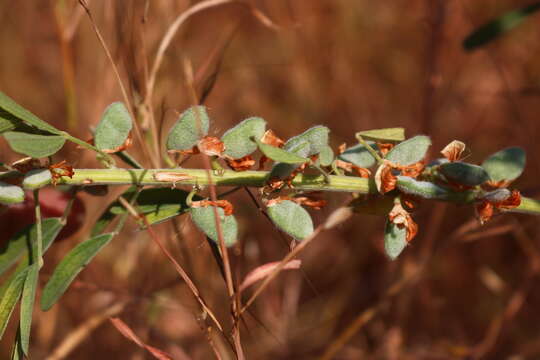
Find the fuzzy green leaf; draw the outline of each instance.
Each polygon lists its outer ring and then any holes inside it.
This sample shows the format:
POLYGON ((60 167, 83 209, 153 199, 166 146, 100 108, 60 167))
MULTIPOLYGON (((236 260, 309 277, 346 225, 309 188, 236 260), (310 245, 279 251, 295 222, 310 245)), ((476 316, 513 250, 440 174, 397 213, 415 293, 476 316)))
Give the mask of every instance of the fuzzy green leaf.
POLYGON ((174 124, 169 133, 167 141, 167 150, 188 150, 197 144, 199 140, 208 134, 210 121, 205 106, 196 106, 188 109, 181 114, 178 121, 174 124))
MULTIPOLYGON (((219 244, 218 233, 216 227, 216 222, 214 214, 214 210, 212 206, 207 207, 191 208, 190 212, 193 223, 207 236, 213 241, 219 244)), ((223 208, 217 208, 218 215, 220 219, 220 225, 226 247, 234 245, 237 240, 237 233, 238 231, 236 219, 233 215, 225 216, 223 208)))
POLYGON ((32 321, 32 317, 38 281, 39 269, 39 263, 35 263, 30 266, 25 278, 22 294, 20 313, 20 344, 24 353, 28 355, 29 344, 30 340, 30 333, 32 321))
POLYGON ((311 235, 314 230, 313 223, 310 215, 303 207, 292 201, 289 200, 285 200, 268 207, 268 215, 277 227, 297 240, 302 240, 311 235))
POLYGON ((20 203, 24 201, 24 191, 18 186, 6 183, 0 181, 0 204, 3 204, 7 205, 11 204, 20 203))
POLYGON ((496 39, 517 26, 523 22, 527 17, 540 9, 540 2, 536 2, 522 8, 508 12, 488 23, 478 28, 464 40, 463 45, 466 51, 471 51, 484 45, 496 39))
POLYGON ((397 145, 391 150, 387 153, 386 159, 398 164, 403 165, 410 165, 418 162, 424 159, 428 149, 431 144, 431 139, 427 136, 419 135, 402 142, 397 145))
POLYGON ((34 169, 26 173, 22 183, 22 186, 26 189, 37 189, 42 187, 50 183, 52 179, 51 173, 49 169, 34 169))
MULTIPOLYGON (((337 157, 342 160, 363 168, 369 168, 376 164, 376 160, 367 149, 364 145, 359 144, 345 150, 345 151, 337 157)), ((367 143, 370 147, 376 151, 378 151, 378 146, 373 142, 368 141, 367 143)))
POLYGON ((370 130, 358 132, 356 136, 360 135, 364 139, 374 140, 379 141, 403 141, 405 138, 405 132, 404 128, 398 127, 396 128, 390 128, 370 130))
POLYGON ((391 222, 387 221, 385 229, 384 241, 384 245, 385 251, 387 255, 391 260, 395 260, 401 253, 407 245, 406 234, 406 228, 400 228, 395 224, 391 222))
POLYGON ((2 296, 0 299, 0 339, 2 338, 14 308, 22 294, 24 283, 29 269, 28 267, 20 272, 14 277, 13 277, 2 296))
MULTIPOLYGON (((13 238, 6 242, 6 244, 0 251, 0 275, 8 269, 25 253, 28 253, 28 249, 32 246, 32 252, 36 252, 36 228, 35 223, 26 227, 15 235, 13 238)), ((52 243, 62 228, 63 226, 59 218, 47 218, 42 220, 42 232, 43 250, 45 251, 52 243)))
POLYGON ((238 159, 251 154, 252 153, 257 150, 257 144, 251 138, 259 139, 263 136, 266 128, 266 121, 259 117, 251 117, 246 119, 234 127, 225 132, 221 139, 225 146, 224 154, 234 159, 238 159))
POLYGON ((94 139, 95 145, 99 150, 112 150, 117 149, 123 145, 128 137, 133 125, 131 116, 125 106, 122 102, 115 102, 108 106, 103 113, 101 120, 96 128, 94 139))
POLYGON ((464 185, 469 186, 476 186, 481 184, 489 180, 489 176, 487 172, 481 167, 476 165, 460 162, 451 162, 440 165, 439 170, 448 180, 464 185))
POLYGON ((60 150, 63 146, 65 142, 65 138, 57 135, 42 135, 19 132, 11 132, 11 131, 3 134, 12 149, 17 152, 36 158, 41 158, 51 156, 60 150))
MULTIPOLYGON (((2 92, 0 92, 0 109, 6 113, 11 115, 12 122, 16 122, 13 118, 17 119, 26 124, 47 132, 54 134, 60 135, 62 132, 46 122, 42 120, 35 115, 18 104, 12 99, 2 92)), ((5 119, 10 117, 4 116, 0 116, 1 118, 5 119)), ((5 120, 0 125, 6 126, 5 120)))
POLYGON ((526 153, 521 147, 509 147, 498 152, 492 155, 483 162, 482 166, 490 176, 491 180, 497 182, 502 180, 513 181, 521 175, 525 167, 526 161, 526 153))
POLYGON ((289 139, 284 146, 284 150, 285 150, 303 157, 307 157, 318 154, 328 145, 328 135, 330 131, 326 126, 316 126, 307 130, 303 133, 289 139))
POLYGON ((332 163, 334 159, 334 153, 331 147, 330 146, 326 146, 324 147, 323 147, 321 151, 320 150, 319 159, 320 165, 325 166, 330 166, 332 163))
POLYGON ((288 164, 301 164, 309 161, 309 159, 297 155, 293 153, 277 147, 262 143, 257 140, 257 144, 262 153, 267 157, 272 160, 276 162, 288 164))
POLYGON ((109 243, 114 236, 114 233, 105 233, 91 238, 81 243, 71 250, 62 260, 58 265, 43 290, 40 303, 42 311, 46 311, 50 309, 64 293, 75 278, 102 248, 109 243))

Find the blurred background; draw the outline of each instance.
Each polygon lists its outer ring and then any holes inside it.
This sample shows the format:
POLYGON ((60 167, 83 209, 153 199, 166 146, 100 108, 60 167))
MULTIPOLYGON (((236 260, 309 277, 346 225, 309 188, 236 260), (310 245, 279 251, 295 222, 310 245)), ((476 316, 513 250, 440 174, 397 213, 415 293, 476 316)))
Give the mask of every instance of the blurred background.
MULTIPOLYGON (((94 20, 114 59, 145 138, 154 125, 162 142, 179 113, 193 102, 186 80, 186 63, 193 68, 195 89, 208 107, 213 123, 210 135, 218 136, 241 120, 254 115, 263 117, 277 134, 286 139, 318 123, 330 127, 333 148, 344 142, 353 145, 355 131, 387 127, 405 127, 407 135, 426 134, 432 137, 431 158, 453 139, 464 141, 471 151, 467 161, 479 163, 490 154, 510 145, 524 146, 529 157, 524 175, 513 184, 526 196, 539 198, 540 135, 540 19, 534 15, 503 37, 473 52, 464 52, 462 42, 471 31, 502 13, 532 3, 528 1, 360 0, 259 0, 219 4, 190 16, 173 35, 156 75, 152 94, 147 86, 158 48, 173 21, 197 1, 87 0, 94 20)), ((382 250, 384 218, 361 214, 339 227, 319 236, 301 255, 302 269, 282 274, 255 302, 240 329, 247 359, 309 359, 323 357, 339 359, 534 359, 540 357, 540 291, 536 289, 540 264, 538 217, 514 214, 497 217, 480 228, 471 207, 426 202, 415 215, 421 230, 409 248, 393 263, 386 258, 382 250)), ((56 306, 45 314, 36 308, 31 358, 44 359, 60 350, 69 334, 82 329, 83 335, 66 356, 53 359, 148 359, 152 356, 122 336, 106 318, 119 316, 143 341, 171 354, 175 359, 215 359, 210 340, 219 347, 220 340, 208 332, 195 299, 147 234, 132 223, 93 261, 56 306), (106 312, 124 300, 128 304, 115 314, 106 312)), ((86 140, 109 103, 123 100, 118 81, 88 17, 77 1, 21 1, 0 1, 0 89, 45 120, 86 140)), ((227 290, 205 239, 185 217, 156 226, 155 230, 193 280, 226 329, 230 324, 227 290)), ((237 281, 259 265, 283 258, 289 250, 288 239, 272 226, 243 191, 230 196, 240 225, 240 245, 232 250, 233 271, 237 281)), ((55 265, 74 245, 87 238, 93 222, 122 189, 112 189, 105 199, 81 193, 80 230, 54 245, 47 254, 41 280, 45 282, 55 265)), ((68 143, 56 160, 66 160, 76 168, 99 167, 93 155, 68 143)), ((351 195, 331 193, 327 208, 312 212, 316 225, 351 195)), ((147 157, 137 138, 131 152, 145 167, 166 166, 161 157, 147 157)), ((0 346, 0 357, 7 359, 16 328, 13 320, 0 346)), ((20 158, 0 139, 2 162, 20 158)), ((185 166, 202 166, 196 160, 185 166)))

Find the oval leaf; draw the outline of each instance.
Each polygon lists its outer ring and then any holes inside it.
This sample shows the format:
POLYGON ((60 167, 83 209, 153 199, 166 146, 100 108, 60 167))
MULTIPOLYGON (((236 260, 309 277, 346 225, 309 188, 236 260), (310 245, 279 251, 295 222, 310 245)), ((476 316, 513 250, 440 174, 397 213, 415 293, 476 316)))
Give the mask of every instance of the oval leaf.
POLYGON ((113 151, 119 148, 124 144, 128 137, 133 125, 131 116, 125 106, 122 102, 115 102, 108 106, 103 113, 101 120, 96 128, 94 139, 95 145, 99 150, 108 150, 113 151))
POLYGON ((385 229, 384 242, 384 248, 387 255, 391 260, 395 260, 401 253, 407 245, 406 236, 406 228, 400 228, 395 224, 391 222, 387 221, 385 229))
POLYGON ((301 164, 310 160, 306 158, 296 155, 293 153, 280 148, 265 144, 257 140, 257 144, 262 153, 267 157, 276 162, 288 164, 301 164))
POLYGON ((234 159, 238 159, 251 154, 252 153, 257 150, 257 144, 251 138, 260 139, 263 135, 266 128, 266 121, 259 117, 252 117, 247 119, 246 119, 231 129, 230 129, 222 136, 221 140, 224 144, 225 148, 224 154, 234 159))
POLYGON ((268 207, 268 215, 277 227, 297 240, 302 240, 311 235, 314 230, 313 223, 310 215, 303 207, 292 201, 288 200, 284 200, 274 205, 268 207))
MULTIPOLYGON (((353 164, 362 168, 369 168, 376 164, 376 160, 367 149, 364 145, 359 144, 345 150, 345 151, 337 157, 342 160, 353 164)), ((370 147, 376 151, 378 151, 378 146, 373 142, 367 142, 370 147)))
POLYGON ((379 141, 403 141, 405 138, 405 132, 404 128, 398 127, 394 128, 388 128, 363 131, 356 134, 365 139, 375 140, 379 141))
POLYGON ((2 92, 0 90, 0 109, 27 124, 27 125, 31 125, 41 130, 43 130, 53 134, 61 134, 61 131, 44 121, 39 118, 35 115, 18 104, 12 99, 2 92))
MULTIPOLYGON (((0 251, 0 275, 8 269, 25 253, 28 253, 29 244, 32 244, 32 251, 36 252, 36 228, 35 223, 26 227, 15 235, 12 239, 10 239, 0 251)), ((42 242, 44 251, 50 246, 63 227, 60 218, 48 218, 42 220, 42 242)))
POLYGON ((200 139, 208 134, 209 128, 209 118, 205 106, 194 106, 183 112, 180 116, 179 120, 174 124, 169 133, 167 141, 167 150, 188 150, 197 144, 200 139))
POLYGON ((102 248, 109 243, 114 236, 113 232, 93 237, 81 243, 71 250, 62 260, 55 269, 51 277, 44 288, 41 298, 40 304, 43 311, 49 310, 65 292, 73 280, 102 248))
POLYGON ((37 189, 42 187, 50 183, 52 179, 51 172, 47 169, 33 169, 26 173, 22 183, 22 186, 26 189, 37 189))
POLYGON ((24 284, 26 277, 29 267, 20 272, 16 274, 10 282, 5 291, 2 295, 0 299, 0 340, 4 333, 8 323, 10 317, 16 304, 21 296, 23 289, 24 284))
POLYGON ((321 166, 330 166, 332 163, 334 159, 334 153, 331 147, 329 146, 324 146, 320 152, 319 157, 319 161, 321 166))
POLYGON ((30 266, 25 278, 22 294, 20 313, 20 344, 25 355, 28 354, 32 317, 38 281, 39 269, 39 264, 35 263, 30 266))
MULTIPOLYGON (((212 206, 207 206, 209 207, 191 208, 190 212, 193 223, 208 237, 215 242, 219 244, 219 240, 216 226, 216 222, 214 214, 214 210, 212 206)), ((220 220, 221 229, 224 241, 227 247, 234 245, 237 240, 237 232, 238 232, 236 219, 233 215, 225 216, 223 208, 217 208, 217 210, 220 220)))
POLYGON ((7 205, 11 204, 20 203, 24 201, 24 191, 18 186, 6 183, 0 181, 0 204, 4 204, 7 205))
POLYGON ((458 162, 452 162, 440 165, 439 170, 447 179, 453 182, 464 185, 469 186, 476 186, 481 184, 489 180, 489 176, 485 170, 481 167, 476 165, 466 163, 458 162))
POLYGON ((421 135, 420 136, 416 136, 400 143, 387 153, 386 159, 398 164, 405 165, 410 165, 416 163, 420 161, 424 158, 431 143, 430 137, 421 135))
POLYGON ((320 153, 328 144, 328 135, 330 131, 326 126, 316 126, 307 130, 301 134, 289 139, 284 146, 284 150, 285 150, 303 157, 308 157, 320 153))
POLYGON ((486 171, 492 180, 496 182, 505 180, 510 181, 514 180, 520 176, 525 168, 526 160, 526 153, 521 147, 511 147, 502 150, 492 155, 483 162, 482 166, 486 171))
POLYGON ((42 135, 19 132, 7 132, 3 134, 12 149, 17 152, 36 158, 41 158, 50 156, 58 152, 63 147, 65 140, 62 136, 54 135, 42 135))

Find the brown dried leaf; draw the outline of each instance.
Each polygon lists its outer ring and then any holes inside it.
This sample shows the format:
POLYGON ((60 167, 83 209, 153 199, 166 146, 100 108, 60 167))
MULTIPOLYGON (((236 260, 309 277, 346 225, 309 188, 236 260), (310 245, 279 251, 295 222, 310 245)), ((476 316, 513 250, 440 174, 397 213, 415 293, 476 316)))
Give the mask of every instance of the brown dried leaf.
MULTIPOLYGON (((277 262, 273 262, 262 265, 256 268, 246 275, 241 285, 239 290, 240 292, 244 290, 256 282, 262 280, 272 273, 275 269, 282 262, 278 261, 277 262)), ((284 265, 283 269, 296 269, 300 268, 301 264, 301 260, 296 259, 288 262, 284 265)))
POLYGON ((163 351, 156 348, 152 346, 145 344, 133 331, 130 327, 119 318, 110 318, 110 320, 113 325, 122 335, 136 344, 140 347, 145 349, 154 356, 157 360, 173 360, 172 356, 163 351))

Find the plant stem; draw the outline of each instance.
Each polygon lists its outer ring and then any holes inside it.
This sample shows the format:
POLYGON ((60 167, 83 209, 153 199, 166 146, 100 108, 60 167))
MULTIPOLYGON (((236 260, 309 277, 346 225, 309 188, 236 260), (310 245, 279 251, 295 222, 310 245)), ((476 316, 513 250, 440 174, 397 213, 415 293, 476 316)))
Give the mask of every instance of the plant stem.
MULTIPOLYGON (((181 185, 197 185, 201 186, 210 185, 235 187, 239 186, 252 187, 265 187, 270 172, 264 171, 252 171, 236 172, 229 170, 225 170, 219 176, 213 175, 208 176, 205 169, 191 169, 177 168, 175 169, 74 169, 75 175, 71 178, 63 177, 58 184, 87 186, 94 185, 137 185, 141 186, 156 185, 166 186, 181 185), (157 181, 154 176, 162 171, 168 174, 178 174, 178 180, 157 181)), ((377 195, 378 191, 373 180, 350 176, 341 176, 329 175, 327 181, 323 175, 298 174, 291 182, 293 189, 307 191, 348 192, 353 193, 377 195)), ((534 214, 540 214, 540 200, 522 197, 522 204, 509 212, 522 212, 534 214)), ((435 200, 448 201, 458 203, 471 203, 475 198, 466 193, 449 191, 445 198, 435 200)))
POLYGON ((379 165, 383 163, 383 160, 375 150, 365 141, 359 133, 355 135, 357 139, 376 160, 379 165))

